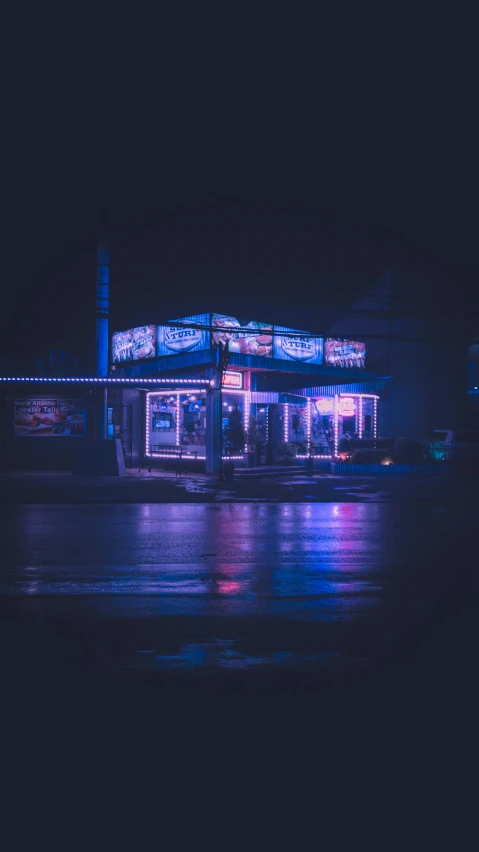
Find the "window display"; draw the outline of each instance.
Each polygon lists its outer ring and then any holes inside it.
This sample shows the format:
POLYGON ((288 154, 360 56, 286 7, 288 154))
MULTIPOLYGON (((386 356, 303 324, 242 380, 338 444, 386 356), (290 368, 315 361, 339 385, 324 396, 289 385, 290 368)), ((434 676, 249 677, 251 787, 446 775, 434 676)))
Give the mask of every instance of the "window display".
POLYGON ((298 405, 290 404, 288 407, 288 414, 289 422, 288 437, 289 443, 295 443, 297 454, 306 454, 308 451, 308 437, 306 405, 298 405))
POLYGON ((324 456, 333 455, 334 451, 334 398, 323 397, 312 403, 311 408, 311 451, 312 455, 324 456))
POLYGON ((223 441, 223 451, 224 455, 239 455, 243 454, 245 447, 244 414, 244 395, 226 392, 224 391, 222 395, 223 403, 222 419, 223 441))
POLYGON ((174 446, 176 443, 176 423, 177 417, 176 394, 170 394, 166 395, 154 395, 150 397, 150 452, 158 452, 159 448, 166 446, 174 446))
POLYGON ((206 453, 206 395, 194 394, 179 394, 179 410, 180 414, 179 429, 179 444, 185 453, 193 454, 199 457, 205 457, 206 453))

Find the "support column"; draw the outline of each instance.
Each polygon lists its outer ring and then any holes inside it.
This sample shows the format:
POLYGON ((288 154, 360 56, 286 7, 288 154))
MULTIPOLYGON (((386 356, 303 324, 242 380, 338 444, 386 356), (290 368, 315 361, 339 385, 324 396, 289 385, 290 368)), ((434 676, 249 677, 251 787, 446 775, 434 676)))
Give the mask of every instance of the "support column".
POLYGON ((106 386, 103 390, 102 410, 101 433, 101 437, 104 441, 108 439, 108 391, 106 386))
POLYGON ((221 446, 222 413, 221 392, 221 388, 210 388, 207 390, 206 409, 206 472, 209 474, 215 474, 219 476, 221 471, 221 462, 220 458, 221 446))

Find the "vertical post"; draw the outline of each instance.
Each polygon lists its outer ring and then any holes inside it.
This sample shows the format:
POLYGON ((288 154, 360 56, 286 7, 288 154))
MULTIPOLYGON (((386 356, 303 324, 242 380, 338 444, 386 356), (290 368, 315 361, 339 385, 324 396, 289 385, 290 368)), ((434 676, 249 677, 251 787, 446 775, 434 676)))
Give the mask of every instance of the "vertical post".
POLYGON ((102 426, 102 439, 107 441, 108 437, 108 391, 106 385, 103 391, 103 403, 102 426))
POLYGON ((216 354, 217 363, 216 366, 216 382, 218 390, 218 403, 219 413, 217 416, 218 424, 215 420, 215 435, 218 427, 218 433, 216 436, 215 449, 216 447, 216 441, 219 445, 219 453, 218 476, 219 480, 224 480, 223 469, 223 435, 222 420, 223 398, 222 394, 223 384, 223 375, 229 360, 229 345, 227 341, 224 345, 219 342, 216 354))
POLYGON ((358 431, 357 429, 359 439, 362 439, 363 427, 363 397, 359 395, 359 426, 358 431))
POLYGON ((219 442, 219 468, 218 475, 220 480, 224 480, 223 469, 223 400, 222 377, 222 371, 220 371, 219 404, 218 402, 219 412, 219 436, 218 434, 219 442))
POLYGON ((215 474, 221 477, 222 469, 222 409, 221 389, 217 387, 211 387, 207 390, 206 411, 207 428, 206 455, 206 472, 210 474, 215 474))
POLYGON ((108 249, 105 244, 99 242, 97 246, 97 272, 96 295, 96 371, 97 377, 108 377, 108 372, 109 356, 108 352, 109 348, 108 326, 109 302, 109 254, 108 249))
POLYGON ((373 425, 373 432, 374 440, 378 439, 377 438, 377 406, 378 398, 374 396, 374 404, 373 425))
POLYGON ((206 408, 206 472, 210 474, 216 474, 221 477, 222 469, 222 404, 221 381, 220 372, 218 368, 212 368, 207 371, 207 377, 210 381, 212 378, 215 384, 209 386, 207 391, 206 408))

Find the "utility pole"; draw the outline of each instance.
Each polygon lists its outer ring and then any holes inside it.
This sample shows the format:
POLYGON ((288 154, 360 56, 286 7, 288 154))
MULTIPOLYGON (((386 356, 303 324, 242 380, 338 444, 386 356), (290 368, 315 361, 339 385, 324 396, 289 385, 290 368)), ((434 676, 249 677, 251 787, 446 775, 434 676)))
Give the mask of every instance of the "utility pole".
MULTIPOLYGON (((103 378, 108 376, 109 350, 109 251, 107 245, 103 242, 99 241, 97 245, 97 272, 96 295, 96 375, 103 378)), ((103 392, 101 426, 101 438, 106 441, 108 426, 108 394, 107 389, 105 385, 103 392)))
POLYGON ((223 406, 222 389, 223 375, 229 360, 229 344, 228 340, 225 344, 219 343, 216 352, 216 359, 217 375, 220 394, 220 413, 219 428, 220 432, 219 437, 220 458, 219 465, 219 474, 218 481, 224 481, 223 466, 223 435, 222 420, 223 406))

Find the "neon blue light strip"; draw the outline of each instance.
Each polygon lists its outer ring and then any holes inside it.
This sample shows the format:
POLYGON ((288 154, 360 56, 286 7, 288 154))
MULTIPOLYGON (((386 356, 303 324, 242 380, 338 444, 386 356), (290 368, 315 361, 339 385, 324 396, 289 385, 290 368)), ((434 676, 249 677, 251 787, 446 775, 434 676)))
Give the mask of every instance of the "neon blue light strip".
POLYGON ((54 378, 32 377, 0 377, 0 383, 7 382, 51 383, 78 383, 91 384, 95 383, 108 384, 135 384, 139 385, 146 384, 170 385, 185 384, 213 384, 213 380, 202 380, 191 378, 110 378, 105 377, 99 378, 72 378, 58 377, 54 378))

